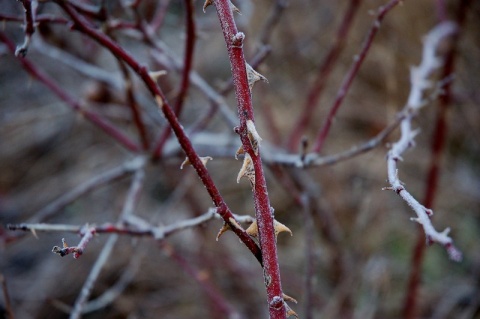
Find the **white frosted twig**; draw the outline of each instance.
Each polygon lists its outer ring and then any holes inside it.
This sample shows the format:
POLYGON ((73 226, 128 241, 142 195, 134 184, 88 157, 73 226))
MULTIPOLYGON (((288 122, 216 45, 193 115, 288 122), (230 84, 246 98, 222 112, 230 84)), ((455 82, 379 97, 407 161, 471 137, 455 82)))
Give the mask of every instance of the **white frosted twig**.
POLYGON ((421 65, 411 68, 411 89, 407 104, 401 114, 405 114, 400 124, 401 132, 401 136, 399 140, 393 144, 387 155, 388 179, 390 186, 383 189, 395 191, 415 212, 417 217, 410 219, 422 225, 429 244, 435 242, 444 246, 452 260, 459 261, 462 259, 462 253, 453 245, 453 241, 448 235, 450 229, 448 228, 441 232, 437 231, 432 224, 430 218, 434 212, 420 204, 404 187, 398 176, 397 162, 402 159, 401 155, 409 148, 414 146, 414 137, 418 134, 418 130, 412 130, 412 119, 416 113, 425 103, 424 91, 433 87, 428 78, 433 72, 442 65, 442 59, 436 55, 436 51, 442 39, 453 34, 456 30, 456 26, 451 22, 446 22, 438 25, 428 33, 424 40, 424 44, 421 65))
POLYGON ((106 262, 109 258, 115 244, 118 239, 118 234, 113 234, 108 240, 106 244, 105 244, 89 274, 76 301, 72 311, 69 318, 72 319, 76 319, 80 318, 84 306, 99 275, 106 262))

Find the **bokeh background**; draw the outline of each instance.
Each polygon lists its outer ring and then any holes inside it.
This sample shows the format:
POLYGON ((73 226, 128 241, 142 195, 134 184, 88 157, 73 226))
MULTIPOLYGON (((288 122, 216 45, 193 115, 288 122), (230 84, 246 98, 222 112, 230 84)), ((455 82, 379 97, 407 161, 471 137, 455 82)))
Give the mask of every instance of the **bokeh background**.
MULTIPOLYGON (((371 139, 392 121, 405 104, 410 88, 410 66, 420 63, 423 36, 445 17, 456 19, 458 9, 466 5, 464 22, 459 32, 451 97, 446 118, 447 126, 444 152, 436 158, 441 168, 435 197, 433 222, 439 231, 451 226, 453 239, 465 257, 461 263, 452 262, 441 245, 433 245, 426 250, 418 299, 418 318, 480 318, 480 108, 479 81, 480 67, 480 2, 446 1, 445 12, 438 11, 444 1, 405 1, 388 13, 339 112, 321 154, 330 156, 371 139)), ((362 155, 332 165, 302 170, 265 163, 265 167, 271 203, 277 219, 293 230, 293 236, 282 233, 277 240, 283 290, 299 302, 291 307, 303 318, 400 318, 405 300, 413 250, 420 232, 409 207, 394 193, 380 190, 387 185, 385 157, 389 144, 399 137, 397 129, 378 147, 362 155), (315 196, 307 212, 296 202, 294 192, 278 177, 283 174, 315 196)), ((81 239, 76 234, 61 232, 20 233, 8 230, 6 225, 30 221, 43 207, 80 185, 124 163, 135 156, 59 100, 46 87, 28 75, 6 46, 0 43, 0 270, 5 278, 16 318, 66 318, 108 236, 95 236, 80 259, 56 256, 50 250, 64 238, 72 246, 81 239)), ((198 227, 171 235, 162 244, 149 237, 121 236, 93 288, 91 299, 100 300, 100 306, 85 314, 83 318, 225 318, 234 313, 243 318, 266 318, 268 314, 262 272, 253 256, 231 232, 215 240, 222 223, 214 219, 198 227), (208 285, 215 292, 216 300, 205 290, 208 285)), ((319 67, 334 42, 349 1, 244 1, 234 2, 243 15, 235 15, 239 30, 246 34, 245 52, 248 61, 267 43, 271 50, 257 69, 268 78, 269 83, 258 82, 252 90, 258 130, 266 144, 284 149, 319 67), (269 15, 280 5, 287 6, 277 13, 278 23, 269 29, 268 43, 261 42, 269 15)), ((117 61, 109 52, 64 24, 43 23, 38 26, 26 57, 85 105, 137 140, 137 135, 126 100, 122 77, 117 61), (102 72, 96 79, 86 75, 86 64, 102 72)), ((180 120, 201 154, 215 157, 207 166, 231 210, 240 215, 255 213, 248 181, 235 182, 241 163, 233 158, 239 141, 230 124, 200 89, 191 85, 180 120)), ((192 168, 178 169, 184 158, 172 137, 163 159, 146 164, 144 184, 134 214, 155 225, 167 225, 202 214, 213 204, 192 168)), ((325 90, 304 133, 312 145, 339 88, 371 26, 377 9, 386 1, 364 0, 359 4, 342 51, 326 83, 325 90)), ((225 44, 213 5, 202 12, 203 2, 194 1, 197 33, 193 69, 216 91, 223 91, 231 76, 225 44)), ((132 177, 128 175, 94 189, 44 221, 53 224, 84 225, 118 221, 132 177)), ((420 130, 415 147, 407 152, 399 166, 399 175, 409 191, 422 202, 425 196, 433 135, 439 106, 438 99, 427 104, 413 121, 420 130)), ((145 22, 151 22, 162 5, 166 7, 161 26, 152 36, 182 61, 185 37, 185 10, 183 1, 142 1, 137 10, 145 22)), ((128 51, 151 70, 169 70, 160 80, 160 86, 170 101, 176 100, 181 76, 176 68, 132 29, 116 29, 111 34, 128 51)), ((155 140, 166 124, 147 91, 133 73, 135 94, 151 140, 155 140)), ((21 23, 4 19, 8 16, 24 17, 21 2, 0 0, 3 32, 18 45, 24 41, 21 23)), ((135 21, 125 1, 106 2, 110 21, 135 21)), ((40 2, 38 13, 66 17, 54 2, 40 2)), ((224 96, 231 112, 237 112, 232 90, 224 96)), ((5 297, 1 295, 0 308, 5 318, 5 297)), ((97 5, 99 1, 76 1, 97 5)))

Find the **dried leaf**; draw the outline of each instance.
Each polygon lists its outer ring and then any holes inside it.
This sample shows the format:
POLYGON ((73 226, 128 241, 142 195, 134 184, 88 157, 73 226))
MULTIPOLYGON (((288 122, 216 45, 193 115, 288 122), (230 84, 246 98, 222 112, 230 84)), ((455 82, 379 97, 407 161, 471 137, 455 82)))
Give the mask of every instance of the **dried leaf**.
POLYGON ((245 152, 245 155, 242 167, 237 177, 237 183, 239 183, 241 178, 245 176, 249 179, 253 187, 255 184, 255 172, 253 162, 249 154, 245 152))
MULTIPOLYGON (((206 166, 206 165, 209 160, 213 160, 213 158, 209 156, 205 156, 207 157, 199 157, 204 166, 206 166)), ((186 165, 191 165, 191 163, 187 156, 184 161, 182 163, 180 167, 180 169, 184 169, 182 168, 186 165)))
POLYGON ((253 88, 253 87, 256 82, 260 80, 262 80, 267 83, 269 83, 268 82, 267 78, 263 76, 263 75, 256 71, 247 63, 246 64, 247 77, 250 91, 251 93, 253 88))
POLYGON ((262 140, 262 139, 258 133, 252 120, 247 120, 246 124, 248 132, 248 137, 249 139, 255 154, 256 155, 258 155, 259 145, 262 140))

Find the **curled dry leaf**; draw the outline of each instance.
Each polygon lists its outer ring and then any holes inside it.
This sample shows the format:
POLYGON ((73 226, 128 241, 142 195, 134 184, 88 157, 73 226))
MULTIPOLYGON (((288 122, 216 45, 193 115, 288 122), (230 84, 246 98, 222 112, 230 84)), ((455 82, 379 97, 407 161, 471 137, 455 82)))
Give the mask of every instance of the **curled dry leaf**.
POLYGON ((245 176, 249 179, 253 187, 255 184, 255 172, 253 162, 250 155, 246 152, 245 155, 242 167, 239 172, 237 178, 237 183, 239 183, 241 178, 245 176))
POLYGON ((247 120, 246 124, 248 132, 248 137, 254 151, 255 155, 258 155, 259 146, 262 139, 258 133, 254 124, 252 120, 247 120))
MULTIPOLYGON (((277 237, 279 233, 284 232, 288 232, 292 237, 293 235, 292 231, 288 228, 288 227, 281 223, 274 219, 274 223, 275 235, 277 237)), ((256 219, 246 230, 247 234, 248 234, 253 237, 258 237, 258 225, 256 219)), ((295 300, 293 298, 286 296, 289 298, 293 300, 295 300)), ((285 298, 286 294, 284 297, 285 298)))
MULTIPOLYGON (((206 165, 209 160, 213 160, 213 158, 209 156, 205 156, 207 157, 200 157, 200 159, 204 166, 206 166, 206 165)), ((191 165, 191 163, 188 158, 187 156, 184 161, 182 163, 180 167, 180 169, 184 169, 182 168, 186 165, 191 165)))
POLYGON ((247 76, 250 92, 252 92, 253 87, 256 82, 260 80, 262 80, 267 83, 269 83, 268 82, 267 78, 255 70, 247 63, 246 64, 246 68, 247 76))

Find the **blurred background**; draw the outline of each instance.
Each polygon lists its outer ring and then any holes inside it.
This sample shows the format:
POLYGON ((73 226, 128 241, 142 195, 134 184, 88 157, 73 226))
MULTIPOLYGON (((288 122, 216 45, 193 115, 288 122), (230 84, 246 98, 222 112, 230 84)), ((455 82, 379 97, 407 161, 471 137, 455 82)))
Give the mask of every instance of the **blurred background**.
MULTIPOLYGON (((449 226, 456 246, 465 254, 462 263, 452 262, 441 245, 428 246, 424 256, 414 318, 480 318, 480 111, 479 106, 480 8, 479 1, 406 1, 388 11, 334 122, 320 155, 333 155, 368 141, 394 121, 397 113, 404 107, 410 90, 410 66, 420 64, 423 37, 444 18, 460 22, 457 40, 446 41, 439 52, 448 53, 454 48, 454 77, 446 109, 443 150, 432 157, 432 147, 443 99, 429 101, 412 123, 420 130, 415 147, 405 153, 399 165, 399 178, 422 204, 425 200, 432 161, 440 166, 433 201, 433 223, 439 232, 449 226)), ((72 232, 24 232, 8 230, 7 225, 33 221, 62 225, 98 225, 119 220, 132 179, 129 171, 96 186, 64 207, 42 217, 42 210, 60 197, 148 152, 131 152, 64 103, 44 85, 29 75, 4 43, 0 43, 0 273, 4 276, 16 318, 66 318, 110 235, 96 235, 79 260, 52 254, 52 246, 60 246, 63 237, 69 245, 77 245, 81 238, 72 232)), ((399 137, 397 128, 379 146, 363 154, 332 165, 302 169, 264 161, 267 184, 276 219, 291 228, 293 236, 283 233, 277 239, 283 291, 299 301, 289 305, 303 318, 404 318, 415 243, 425 241, 422 229, 410 219, 414 212, 394 192, 382 191, 387 184, 386 155, 389 145, 399 137)), ((378 8, 387 2, 378 0, 348 1, 243 1, 234 1, 242 14, 235 14, 238 29, 246 34, 244 49, 247 60, 269 80, 257 83, 253 90, 256 126, 268 152, 299 153, 302 135, 310 151, 339 89, 374 21, 378 8), (338 52, 314 111, 296 139, 291 136, 325 59, 338 41, 338 52), (337 35, 345 20, 350 26, 343 36, 337 35)), ((216 219, 157 241, 153 238, 121 235, 94 285, 83 318, 264 318, 268 317, 263 275, 257 261, 231 231, 214 240, 223 223, 216 219)), ((191 83, 180 119, 201 156, 213 156, 207 168, 233 213, 254 216, 252 193, 248 180, 235 181, 242 162, 233 157, 240 143, 227 116, 236 115, 234 92, 228 87, 231 76, 226 48, 214 6, 202 11, 203 2, 194 1, 196 36, 192 71, 226 103, 215 103, 202 85, 191 83)), ((40 2, 37 13, 46 19, 36 26, 26 57, 87 109, 103 117, 137 143, 141 140, 131 115, 124 74, 115 57, 92 40, 69 28, 68 18, 55 2, 40 2)), ((105 4, 106 18, 88 17, 92 21, 151 71, 168 70, 158 83, 172 105, 178 99, 186 36, 185 1, 143 1, 131 2, 79 1, 74 3, 95 6, 105 4), (149 30, 151 44, 139 30, 141 24, 149 30)), ((148 161, 134 214, 153 225, 168 225, 206 213, 213 203, 192 167, 179 168, 185 156, 171 136, 159 161, 148 161)), ((167 124, 140 80, 130 71, 133 94, 144 122, 151 149, 167 124)), ((2 31, 16 46, 24 42, 22 2, 0 0, 2 31)), ((4 293, 0 299, 0 316, 8 317, 4 293)), ((431 80, 441 80, 442 69, 431 80)))

